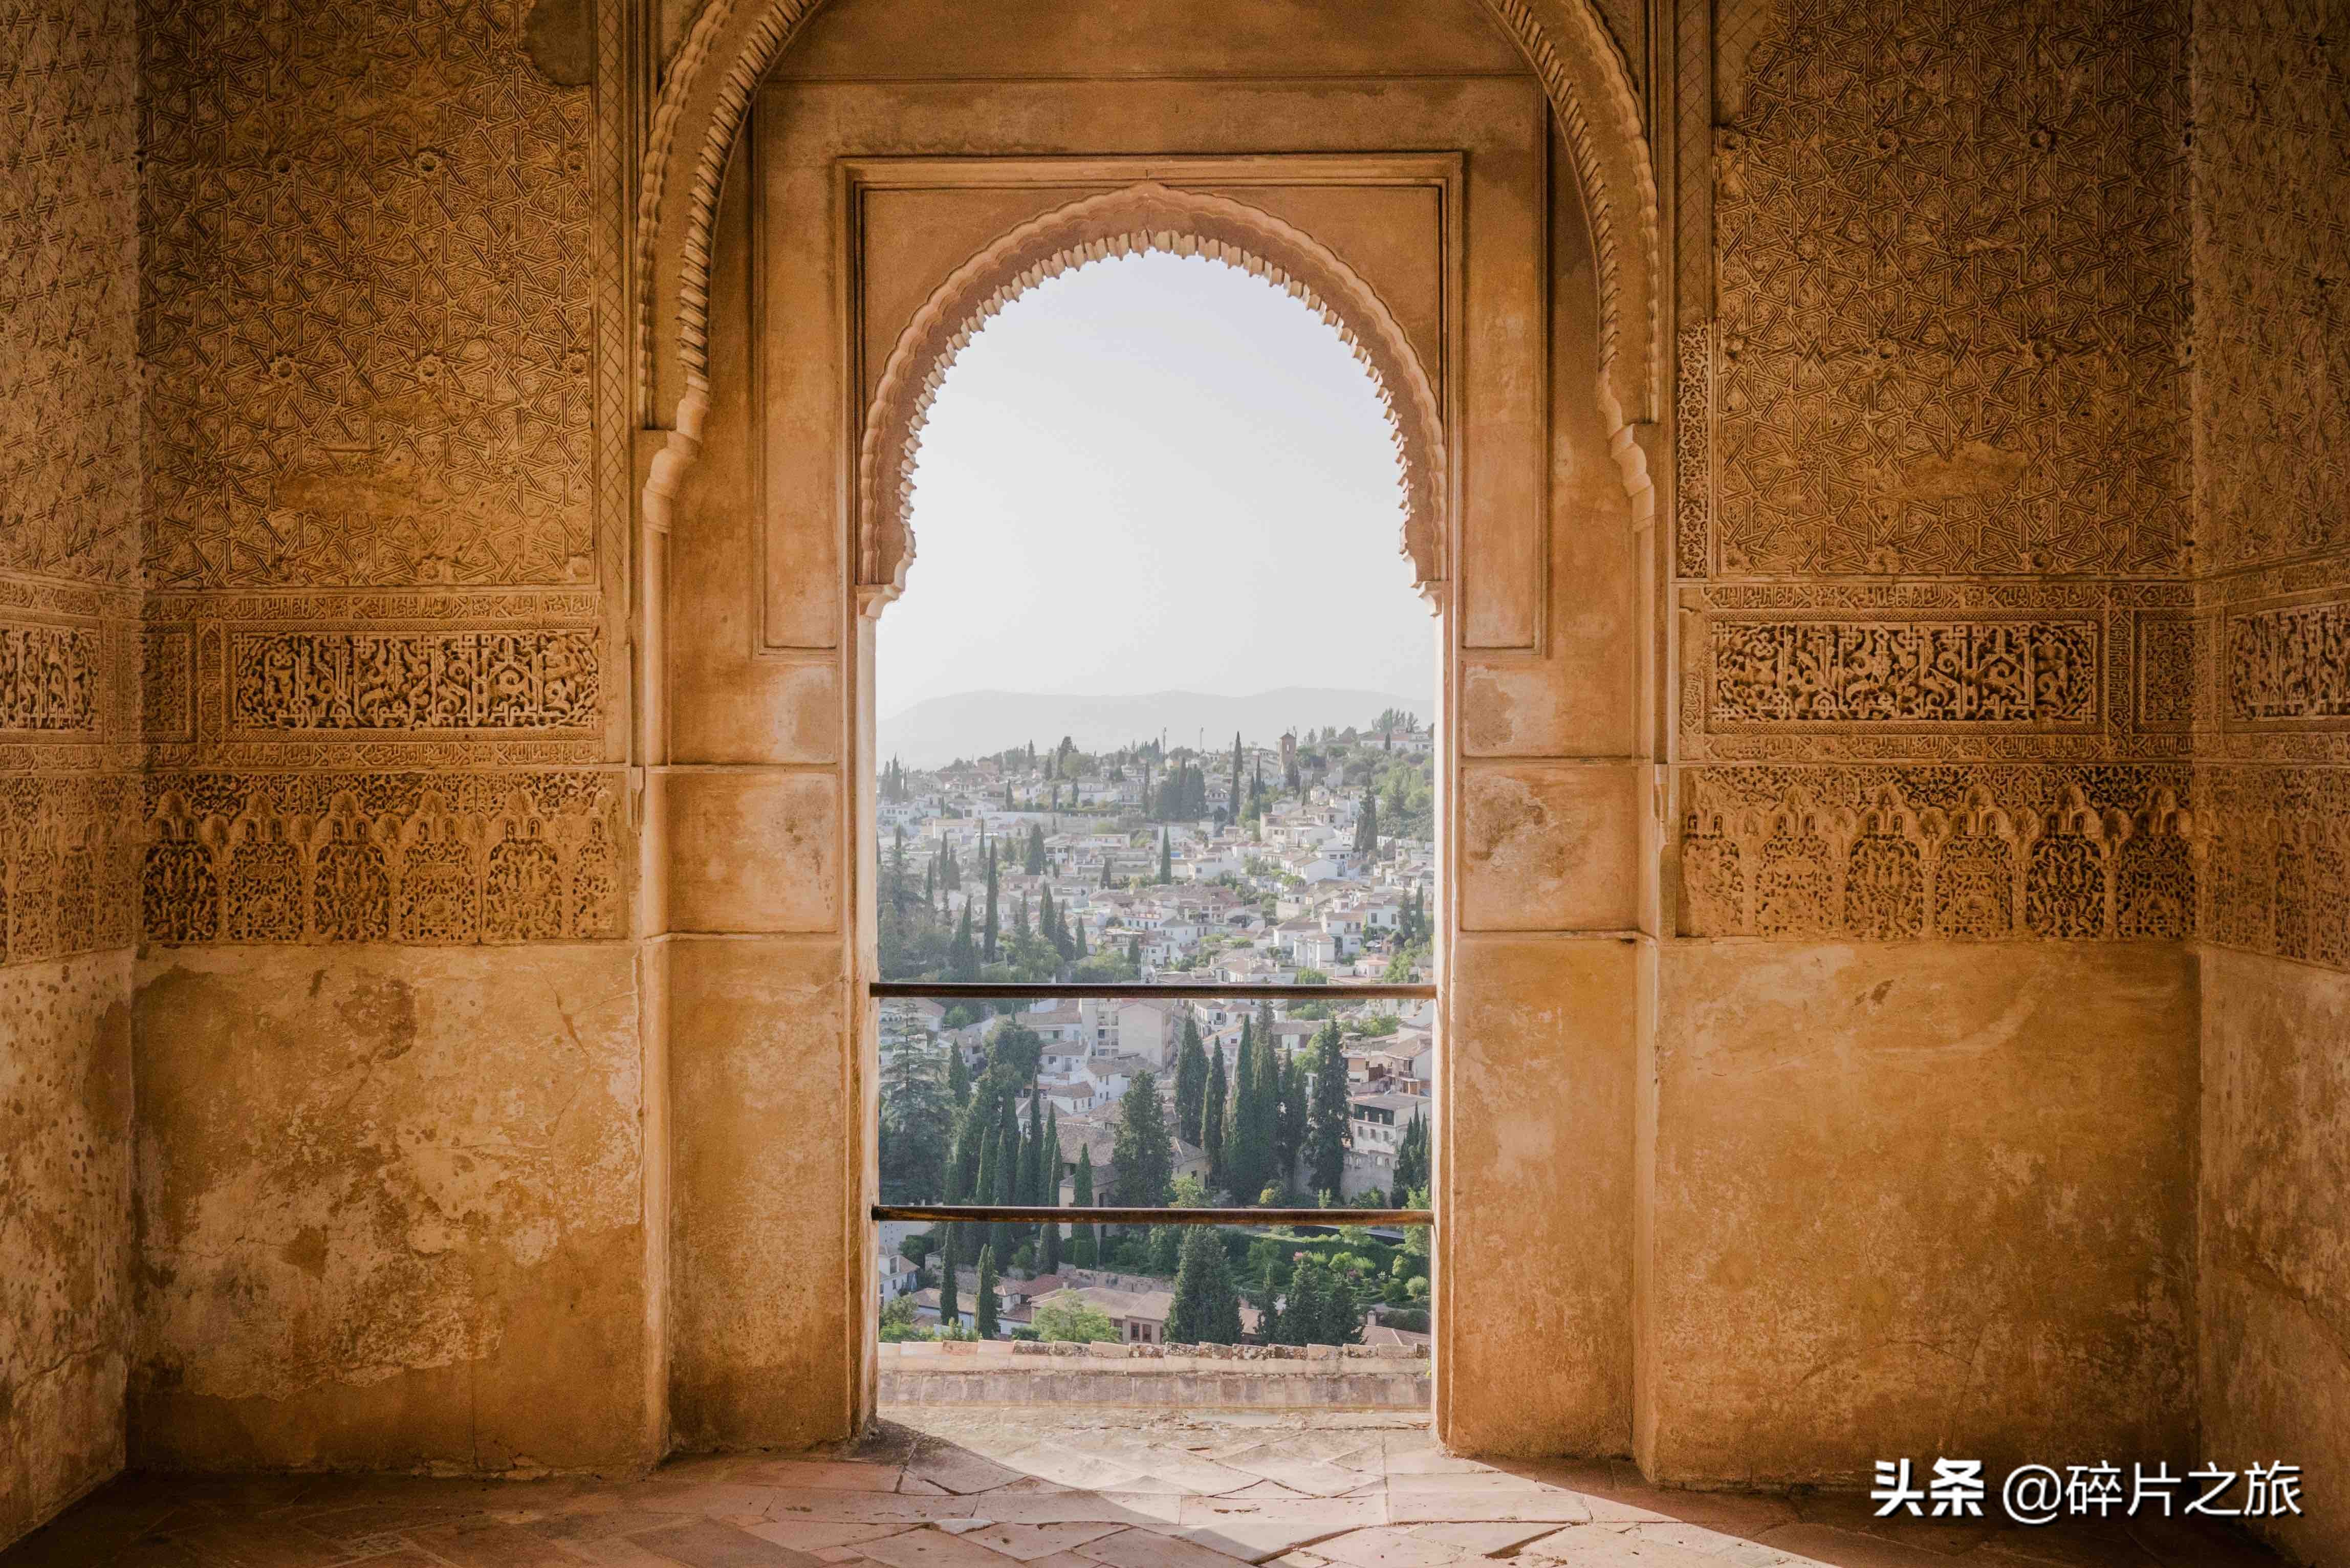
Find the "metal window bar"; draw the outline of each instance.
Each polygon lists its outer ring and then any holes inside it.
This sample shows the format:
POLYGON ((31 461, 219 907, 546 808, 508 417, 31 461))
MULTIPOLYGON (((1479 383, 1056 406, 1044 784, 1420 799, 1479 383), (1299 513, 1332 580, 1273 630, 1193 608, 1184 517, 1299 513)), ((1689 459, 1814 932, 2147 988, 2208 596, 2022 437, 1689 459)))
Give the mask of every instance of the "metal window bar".
MULTIPOLYGON (((1420 1209, 1222 1209, 876 1204, 869 1210, 872 1220, 941 1222, 1247 1226, 1252 1225, 1431 1226, 1433 1211, 1420 1209)), ((1438 991, 1432 983, 1289 985, 1232 983, 1119 984, 910 981, 871 981, 868 990, 874 999, 1023 1001, 1026 1000, 1217 1000, 1260 1001, 1434 1000, 1438 991)))

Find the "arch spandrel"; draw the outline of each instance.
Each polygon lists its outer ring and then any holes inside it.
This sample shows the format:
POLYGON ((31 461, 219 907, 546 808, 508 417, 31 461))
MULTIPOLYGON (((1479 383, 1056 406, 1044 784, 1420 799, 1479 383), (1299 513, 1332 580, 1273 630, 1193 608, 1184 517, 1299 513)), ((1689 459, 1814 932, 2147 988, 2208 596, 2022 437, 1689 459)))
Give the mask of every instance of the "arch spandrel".
POLYGON ((901 592, 915 551, 910 519, 914 466, 930 405, 959 353, 1001 308, 1052 276, 1107 259, 1153 252, 1198 256, 1245 271, 1288 293, 1330 325, 1366 367, 1381 399, 1397 449, 1404 516, 1399 550, 1412 565, 1415 587, 1430 595, 1447 576, 1447 456, 1439 393, 1393 313, 1370 285, 1326 246, 1272 214, 1232 200, 1145 182, 1070 202, 1010 229, 960 266, 934 290, 899 335, 863 419, 858 450, 858 584, 868 614, 901 592))
MULTIPOLYGON (((671 439, 651 462, 644 494, 648 522, 665 528, 671 499, 695 456, 709 400, 708 306, 715 220, 722 181, 761 79, 824 0, 706 0, 671 61, 653 112, 639 190, 635 304, 642 348, 638 379, 639 416, 650 428, 670 418, 671 439)), ((1569 151, 1594 244, 1599 328, 1598 400, 1638 513, 1648 513, 1648 465, 1633 431, 1657 419, 1662 379, 1659 213, 1654 169, 1629 69, 1606 23, 1587 0, 1479 0, 1543 84, 1569 151)))

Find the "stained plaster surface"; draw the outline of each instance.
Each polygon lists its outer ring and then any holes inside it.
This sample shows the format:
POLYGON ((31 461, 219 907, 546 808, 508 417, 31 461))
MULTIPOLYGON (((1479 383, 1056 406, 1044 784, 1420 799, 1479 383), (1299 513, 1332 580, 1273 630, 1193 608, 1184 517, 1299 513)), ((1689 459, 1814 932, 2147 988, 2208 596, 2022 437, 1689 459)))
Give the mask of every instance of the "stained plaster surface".
POLYGON ((652 1457, 642 1360, 648 1354, 637 989, 627 950, 585 945, 518 949, 188 950, 159 953, 141 966, 138 996, 140 1332, 130 1425, 133 1463, 168 1469, 371 1468, 494 1473, 640 1462, 652 1457))
POLYGON ((128 1362, 127 1269, 130 1242, 131 1102, 130 1015, 130 954, 120 951, 0 968, 0 1542, 11 1539, 120 1469, 123 1459, 122 1405, 128 1362))

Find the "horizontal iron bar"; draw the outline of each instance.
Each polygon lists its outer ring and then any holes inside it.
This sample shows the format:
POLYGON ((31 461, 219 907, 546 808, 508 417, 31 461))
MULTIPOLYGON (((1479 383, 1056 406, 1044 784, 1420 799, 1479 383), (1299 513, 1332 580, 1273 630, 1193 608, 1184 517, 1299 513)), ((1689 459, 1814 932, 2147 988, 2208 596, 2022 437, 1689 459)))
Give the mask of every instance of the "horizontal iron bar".
POLYGON ((1219 1225, 1222 1226, 1315 1224, 1357 1226, 1382 1225, 1425 1226, 1433 1224, 1431 1210, 1409 1209, 1259 1209, 1066 1207, 970 1205, 874 1205, 869 1213, 875 1220, 1033 1223, 1219 1225))
POLYGON ((1434 984, 1334 984, 1321 985, 1227 983, 1109 984, 913 981, 871 981, 868 993, 879 999, 981 1000, 997 1001, 1027 999, 1335 1001, 1339 1000, 1433 1000, 1438 992, 1434 984))

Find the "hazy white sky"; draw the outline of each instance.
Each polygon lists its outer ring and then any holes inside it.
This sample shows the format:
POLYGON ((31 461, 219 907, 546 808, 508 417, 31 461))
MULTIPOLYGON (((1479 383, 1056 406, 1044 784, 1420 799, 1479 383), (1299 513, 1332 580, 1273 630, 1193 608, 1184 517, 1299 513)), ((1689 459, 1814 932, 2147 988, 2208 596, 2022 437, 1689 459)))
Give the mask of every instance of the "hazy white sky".
POLYGON ((878 634, 878 709, 885 715, 923 700, 973 690, 1128 695, 1175 688, 1233 696, 1295 684, 1412 693, 1432 689, 1433 625, 1398 548, 1401 514, 1391 436, 1367 374, 1329 327, 1284 293, 1241 271, 1196 258, 1152 254, 1094 264, 1045 283, 1004 308, 960 355, 933 405, 920 449, 913 514, 917 549, 904 596, 882 614, 878 634))

